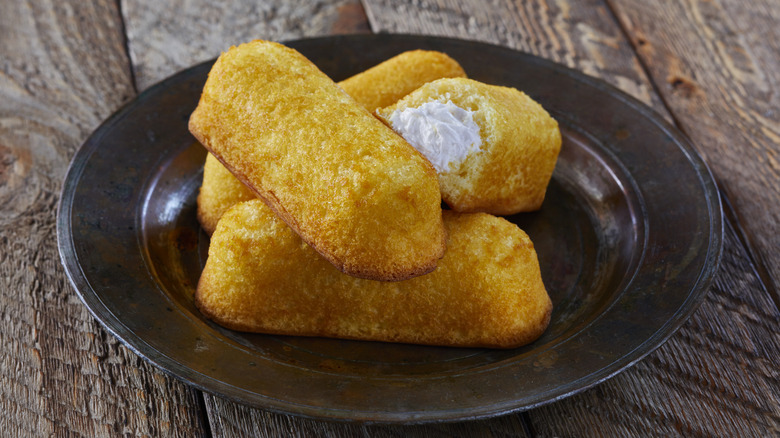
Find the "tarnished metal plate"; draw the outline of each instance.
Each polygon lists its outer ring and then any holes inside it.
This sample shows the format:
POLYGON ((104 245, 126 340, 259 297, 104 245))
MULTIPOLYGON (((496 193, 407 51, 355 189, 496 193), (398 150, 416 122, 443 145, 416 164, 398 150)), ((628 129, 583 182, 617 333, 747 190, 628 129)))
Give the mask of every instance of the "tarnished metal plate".
POLYGON ((196 222, 195 205, 205 152, 187 131, 187 120, 197 102, 211 62, 184 71, 147 90, 105 122, 76 153, 66 179, 59 208, 58 237, 62 262, 81 299, 102 324, 134 351, 176 377, 206 391, 261 408, 317 418, 353 421, 407 423, 482 418, 530 408, 576 393, 614 375, 652 351, 668 338, 697 306, 716 272, 722 248, 722 224, 719 194, 708 169, 683 135, 644 105, 602 82, 530 55, 481 43, 421 36, 363 35, 301 40, 287 43, 307 56, 335 80, 344 79, 402 51, 416 48, 442 50, 459 61, 470 77, 488 83, 513 86, 526 92, 557 117, 565 142, 541 211, 509 217, 530 235, 539 254, 543 278, 555 306, 549 330, 533 344, 514 350, 464 349, 237 333, 206 321, 193 304, 192 295, 204 262, 208 241, 196 222))

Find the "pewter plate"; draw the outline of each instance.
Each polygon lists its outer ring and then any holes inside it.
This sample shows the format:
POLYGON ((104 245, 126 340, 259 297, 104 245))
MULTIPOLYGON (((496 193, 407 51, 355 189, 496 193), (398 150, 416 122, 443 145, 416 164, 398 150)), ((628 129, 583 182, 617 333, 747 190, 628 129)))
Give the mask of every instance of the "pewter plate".
POLYGON ((148 89, 102 124, 75 155, 65 181, 58 212, 58 242, 62 261, 78 295, 96 318, 131 349, 170 374, 202 390, 259 408, 314 418, 375 423, 414 423, 482 418, 534 408, 584 390, 620 372, 662 344, 696 308, 717 270, 722 248, 722 221, 719 194, 710 172, 686 138, 647 107, 609 85, 548 61, 502 47, 450 39, 386 34, 319 38, 289 42, 335 80, 344 79, 400 52, 418 48, 444 51, 459 61, 472 79, 519 88, 541 103, 559 120, 565 142, 541 211, 508 217, 531 235, 539 255, 543 278, 554 304, 551 324, 540 340, 513 350, 465 349, 239 333, 221 328, 205 319, 194 306, 192 296, 205 260, 208 239, 196 222, 195 207, 205 153, 187 131, 187 120, 196 104, 211 62, 192 67, 148 89))

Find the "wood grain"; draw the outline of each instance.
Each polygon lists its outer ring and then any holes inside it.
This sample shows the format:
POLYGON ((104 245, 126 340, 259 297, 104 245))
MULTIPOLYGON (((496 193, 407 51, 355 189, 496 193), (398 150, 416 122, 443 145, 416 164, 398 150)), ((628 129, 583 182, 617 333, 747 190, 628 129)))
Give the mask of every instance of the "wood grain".
POLYGON ((0 410, 0 428, 4 436, 74 435, 93 436, 140 435, 199 435, 197 393, 151 368, 102 329, 83 306, 67 282, 56 250, 55 213, 62 180, 73 152, 105 116, 134 95, 118 11, 114 2, 5 1, 0 14, 0 50, 3 54, 0 75, 0 257, 0 410))
POLYGON ((654 91, 631 47, 605 4, 602 0, 517 2, 498 0, 484 2, 469 0, 414 2, 416 1, 365 0, 366 12, 374 32, 425 34, 481 41, 505 46, 540 56, 605 80, 647 104, 666 117, 668 113, 654 91))
POLYGON ((780 30, 780 6, 773 0, 743 2, 739 0, 689 0, 677 2, 637 2, 625 0, 610 0, 616 12, 663 97, 682 129, 692 138, 709 162, 721 185, 734 204, 740 222, 745 228, 761 273, 766 273, 765 280, 780 306, 780 298, 776 295, 780 282, 780 147, 780 30))
POLYGON ((127 31, 128 46, 138 88, 142 90, 177 71, 203 61, 214 58, 231 46, 255 39, 263 39, 279 41, 330 34, 367 32, 368 26, 358 0, 299 0, 283 2, 257 1, 212 2, 203 0, 178 0, 167 2, 153 2, 138 0, 124 0, 122 9, 127 31))
POLYGON ((403 426, 383 425, 365 425, 320 421, 273 413, 237 405, 216 397, 208 398, 206 406, 212 420, 211 427, 214 436, 225 437, 250 436, 255 437, 308 437, 312 436, 343 437, 412 438, 483 437, 519 437, 530 436, 525 434, 525 427, 520 416, 505 416, 497 419, 445 424, 438 424, 403 426))

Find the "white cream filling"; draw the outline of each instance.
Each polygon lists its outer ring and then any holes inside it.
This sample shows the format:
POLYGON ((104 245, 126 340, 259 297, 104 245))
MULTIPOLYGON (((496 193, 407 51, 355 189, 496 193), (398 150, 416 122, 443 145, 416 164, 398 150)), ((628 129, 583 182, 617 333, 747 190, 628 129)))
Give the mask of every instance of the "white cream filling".
POLYGON ((445 103, 438 101, 430 101, 416 108, 397 109, 390 115, 389 120, 393 129, 428 159, 439 173, 448 172, 451 165, 457 167, 469 154, 479 151, 482 144, 479 126, 474 122, 473 117, 474 112, 458 107, 449 100, 445 103))

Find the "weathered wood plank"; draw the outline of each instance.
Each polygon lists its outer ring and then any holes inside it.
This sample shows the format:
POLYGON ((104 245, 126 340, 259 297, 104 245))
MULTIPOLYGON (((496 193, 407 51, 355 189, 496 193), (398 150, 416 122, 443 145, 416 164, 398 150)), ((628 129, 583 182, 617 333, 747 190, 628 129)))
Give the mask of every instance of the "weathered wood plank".
MULTIPOLYGON (((780 284, 780 139, 780 33, 780 6, 773 0, 745 2, 738 0, 689 0, 678 2, 639 2, 623 0, 609 0, 661 93, 682 129, 691 137, 708 160, 721 185, 734 204, 740 222, 744 227, 761 268, 766 268, 765 282, 770 283, 770 290, 776 293, 780 284)), ((776 303, 780 306, 780 297, 775 296, 776 303)))
POLYGON ((220 398, 212 397, 207 399, 206 405, 212 419, 212 435, 220 437, 248 436, 259 437, 276 437, 280 436, 295 437, 325 436, 335 437, 421 438, 474 437, 520 437, 529 436, 524 433, 525 428, 519 416, 505 416, 497 419, 447 424, 416 425, 410 426, 376 425, 371 426, 310 420, 287 415, 275 414, 230 403, 220 398), (212 410, 217 415, 211 415, 212 410))
POLYGON ((366 11, 374 32, 425 34, 475 40, 506 46, 543 57, 607 81, 650 106, 663 115, 668 114, 654 91, 634 53, 630 44, 625 38, 603 0, 517 2, 498 0, 485 2, 469 0, 417 2, 413 1, 365 0, 366 11))
POLYGON ((216 57, 230 46, 255 39, 265 39, 278 41, 306 37, 335 34, 367 32, 368 28, 362 8, 357 0, 331 0, 275 2, 263 1, 212 2, 200 0, 180 0, 169 2, 154 2, 135 0, 125 0, 123 4, 122 12, 125 18, 129 50, 139 91, 177 71, 203 61, 216 57))
POLYGON ((0 17, 0 285, 0 420, 3 436, 79 435, 83 436, 154 435, 192 436, 201 433, 196 392, 154 370, 105 332, 87 311, 67 282, 56 250, 55 213, 62 180, 73 152, 102 119, 135 94, 124 49, 120 18, 115 2, 45 1, 4 2, 0 17))

